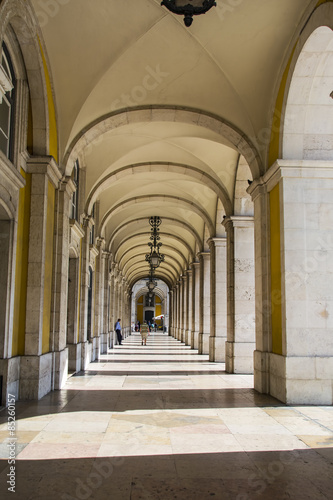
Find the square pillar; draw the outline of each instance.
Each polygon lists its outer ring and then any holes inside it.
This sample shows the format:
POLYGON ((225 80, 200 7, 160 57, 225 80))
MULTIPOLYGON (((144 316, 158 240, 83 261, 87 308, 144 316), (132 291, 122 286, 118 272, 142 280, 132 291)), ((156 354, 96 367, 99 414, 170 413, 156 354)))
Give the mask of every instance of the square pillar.
POLYGON ((194 328, 191 339, 191 345, 192 349, 199 349, 199 340, 200 318, 200 303, 201 299, 200 288, 200 274, 201 272, 200 267, 200 262, 192 262, 193 274, 193 305, 192 316, 194 316, 194 328))
POLYGON ((271 317, 271 351, 269 355, 269 393, 288 404, 316 404, 331 405, 333 393, 333 320, 333 227, 332 223, 333 205, 333 163, 321 161, 278 160, 264 176, 270 203, 270 272, 271 278, 270 303, 271 317))
POLYGON ((227 337, 227 249, 227 238, 213 238, 209 240, 211 259, 210 261, 211 265, 211 328, 209 350, 210 361, 225 362, 225 352, 227 337))
POLYGON ((200 316, 199 345, 198 349, 200 354, 209 354, 210 321, 210 252, 202 252, 199 254, 200 270, 200 316))
MULTIPOLYGON (((21 360, 19 399, 39 399, 52 390, 53 366, 53 357, 52 350, 54 346, 54 340, 51 334, 52 327, 51 323, 52 283, 54 260, 58 258, 54 251, 55 197, 61 175, 55 161, 50 157, 31 158, 27 164, 27 169, 31 176, 30 230, 29 237, 26 318, 25 353, 21 360)), ((57 341, 57 347, 64 347, 62 342, 57 341)), ((63 338, 63 331, 58 340, 63 338)))
POLYGON ((227 264, 228 268, 227 275, 228 301, 228 328, 226 348, 226 371, 230 373, 253 373, 253 353, 255 349, 255 286, 254 263, 254 222, 252 216, 234 216, 225 219, 223 223, 227 231, 227 264))
POLYGON ((193 276, 193 272, 192 268, 191 268, 187 270, 187 275, 186 298, 186 323, 185 344, 187 345, 191 345, 192 329, 192 318, 193 298, 192 300, 193 290, 192 282, 193 276))

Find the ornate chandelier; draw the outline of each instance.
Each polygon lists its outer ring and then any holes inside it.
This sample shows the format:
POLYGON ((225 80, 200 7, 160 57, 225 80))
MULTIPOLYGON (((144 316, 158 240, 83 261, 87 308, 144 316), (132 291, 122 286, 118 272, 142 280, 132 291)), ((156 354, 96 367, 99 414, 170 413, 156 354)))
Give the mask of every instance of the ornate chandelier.
POLYGON ((155 217, 150 217, 149 222, 151 226, 151 234, 150 238, 151 242, 147 243, 150 248, 150 253, 145 255, 145 260, 149 263, 151 268, 155 269, 164 261, 165 255, 160 253, 160 248, 163 244, 159 242, 160 238, 159 233, 159 227, 162 222, 159 216, 153 216, 155 217))
POLYGON ((186 28, 192 25, 193 19, 193 15, 197 15, 204 14, 208 11, 214 6, 216 6, 216 0, 163 0, 161 3, 162 7, 164 5, 167 9, 176 14, 180 15, 184 15, 184 21, 186 28))

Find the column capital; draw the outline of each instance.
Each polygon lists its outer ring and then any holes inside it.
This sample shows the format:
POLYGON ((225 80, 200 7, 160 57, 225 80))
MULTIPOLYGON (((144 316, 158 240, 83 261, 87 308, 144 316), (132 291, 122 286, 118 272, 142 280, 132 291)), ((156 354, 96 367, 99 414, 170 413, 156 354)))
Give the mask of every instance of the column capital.
POLYGON ((85 214, 87 213, 83 213, 82 219, 83 227, 90 229, 94 224, 93 217, 90 215, 85 214))
POLYGON ((191 263, 191 265, 195 271, 195 268, 199 267, 200 263, 201 262, 195 261, 191 263))
POLYGON ((213 245, 216 247, 221 247, 226 246, 227 242, 227 238, 225 237, 213 237, 215 238, 211 238, 208 240, 207 241, 210 246, 213 245))
POLYGON ((227 231, 235 227, 253 227, 254 221, 254 217, 252 216, 237 216, 233 216, 227 217, 223 220, 222 224, 226 229, 227 231))
POLYGON ((208 259, 210 256, 211 255, 209 251, 204 251, 199 253, 196 255, 200 258, 201 257, 203 259, 208 259))
POLYGON ((96 239, 96 246, 104 252, 105 243, 105 239, 102 237, 98 236, 96 239))
POLYGON ((71 177, 69 176, 63 176, 59 183, 58 187, 59 191, 66 192, 70 198, 75 191, 76 189, 76 187, 71 177))
POLYGON ((111 257, 111 253, 107 251, 103 250, 102 253, 102 258, 106 260, 110 258, 111 257))
POLYGON ((44 174, 51 181, 55 188, 59 188, 59 182, 63 177, 58 165, 55 160, 52 156, 44 156, 36 157, 34 156, 27 159, 27 172, 31 174, 44 174))

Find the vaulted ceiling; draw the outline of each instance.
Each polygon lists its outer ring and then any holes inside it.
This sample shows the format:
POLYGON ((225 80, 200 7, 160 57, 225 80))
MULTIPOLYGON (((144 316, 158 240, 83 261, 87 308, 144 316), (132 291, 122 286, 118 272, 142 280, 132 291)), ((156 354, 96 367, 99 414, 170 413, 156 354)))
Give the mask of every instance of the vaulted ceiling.
POLYGON ((148 216, 158 215, 162 218, 161 239, 166 259, 159 269, 158 276, 171 284, 205 246, 208 237, 223 235, 222 214, 233 214, 236 176, 240 158, 248 163, 248 178, 260 175, 266 168, 267 143, 258 149, 260 132, 269 130, 281 75, 301 25, 317 3, 312 0, 243 0, 237 2, 217 0, 218 5, 206 14, 195 18, 191 28, 186 28, 181 17, 172 14, 156 0, 69 0, 46 17, 39 0, 31 0, 41 27, 54 90, 58 127, 61 167, 69 173, 77 156, 86 173, 85 186, 86 212, 90 213, 94 202, 99 202, 98 233, 105 238, 107 247, 130 283, 146 275, 148 267, 144 261, 149 235, 148 216))

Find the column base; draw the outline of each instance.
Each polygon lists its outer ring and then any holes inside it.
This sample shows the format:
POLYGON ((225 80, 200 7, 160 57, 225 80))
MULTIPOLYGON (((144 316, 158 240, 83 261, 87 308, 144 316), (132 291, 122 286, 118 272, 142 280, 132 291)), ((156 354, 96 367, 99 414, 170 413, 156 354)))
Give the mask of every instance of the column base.
POLYGON ((190 346, 191 344, 191 332, 190 330, 186 330, 185 335, 185 340, 184 338, 185 345, 190 346))
POLYGON ((51 389, 56 390, 60 390, 65 384, 67 380, 68 374, 68 350, 66 347, 63 351, 53 352, 54 360, 53 388, 51 389))
POLYGON ((116 332, 113 331, 109 332, 109 349, 113 349, 113 348, 115 344, 115 333, 116 332))
POLYGON ((214 362, 225 362, 225 358, 226 358, 225 354, 226 346, 226 337, 210 337, 209 340, 209 361, 214 362))
POLYGON ((19 399, 23 400, 38 400, 40 399, 51 391, 52 371, 53 353, 50 352, 40 356, 21 356, 20 379, 19 399))
POLYGON ((332 405, 333 401, 333 357, 287 357, 271 353, 269 354, 270 379, 270 394, 286 404, 323 405, 332 405))
POLYGON ((91 337, 92 350, 91 361, 98 361, 100 357, 100 337, 93 337, 92 339, 91 337))
POLYGON ((72 373, 72 372, 76 373, 80 371, 81 369, 81 361, 82 363, 81 356, 82 356, 81 352, 81 348, 82 344, 78 343, 79 344, 67 344, 68 352, 68 371, 72 373))
POLYGON ((269 359, 270 353, 264 352, 255 349, 254 354, 254 388, 259 392, 265 394, 270 394, 270 387, 269 377, 270 379, 269 370, 269 359))
POLYGON ((230 342, 226 341, 226 373, 245 374, 253 374, 254 368, 253 357, 253 353, 255 349, 255 343, 253 342, 248 343, 234 342, 230 342))
POLYGON ((8 402, 8 393, 14 396, 17 401, 19 398, 19 388, 20 370, 21 356, 11 358, 7 359, 0 359, 0 374, 2 377, 2 386, 1 390, 2 396, 2 400, 0 401, 0 405, 6 407, 8 402))
POLYGON ((192 336, 191 343, 191 347, 194 349, 198 350, 199 346, 199 331, 194 331, 193 333, 192 331, 193 338, 192 336))
POLYGON ((207 333, 199 333, 198 344, 199 344, 198 348, 199 354, 209 354, 209 343, 210 335, 207 333))
POLYGON ((106 333, 102 333, 100 337, 100 353, 103 354, 107 354, 108 344, 108 334, 106 333))
POLYGON ((88 366, 92 359, 92 343, 91 343, 87 341, 81 344, 81 370, 85 370, 89 367, 88 366))

